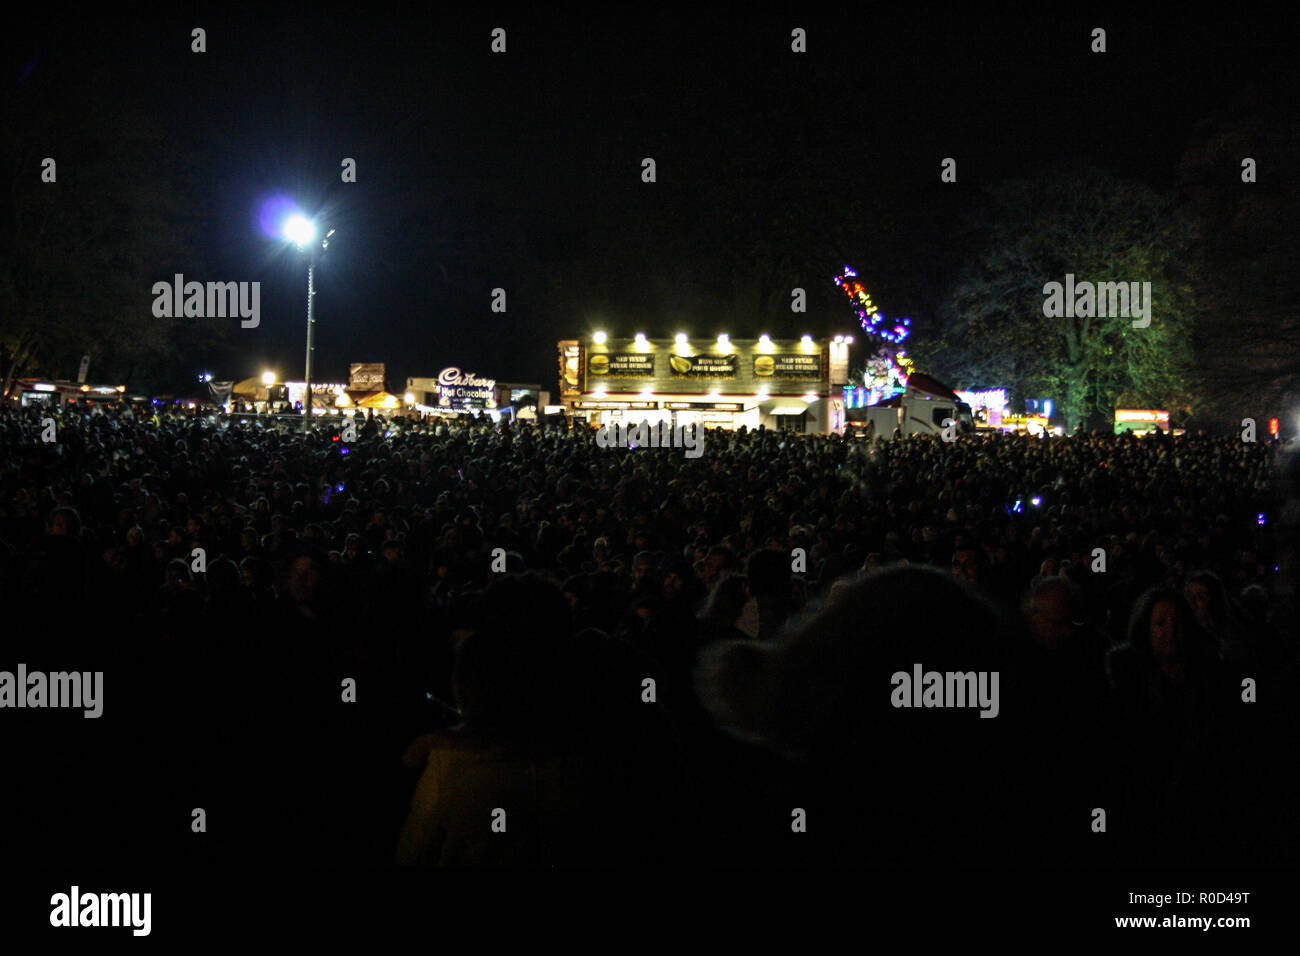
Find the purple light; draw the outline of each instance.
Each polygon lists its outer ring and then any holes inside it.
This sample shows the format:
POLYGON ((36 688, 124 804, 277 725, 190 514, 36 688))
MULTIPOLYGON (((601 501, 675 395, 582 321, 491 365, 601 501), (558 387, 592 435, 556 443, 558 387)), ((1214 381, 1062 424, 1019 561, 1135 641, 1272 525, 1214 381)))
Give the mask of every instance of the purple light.
POLYGON ((302 214, 298 207, 289 197, 282 195, 274 195, 259 203, 257 217, 259 227, 265 236, 272 239, 284 239, 284 227, 287 220, 293 216, 302 214))

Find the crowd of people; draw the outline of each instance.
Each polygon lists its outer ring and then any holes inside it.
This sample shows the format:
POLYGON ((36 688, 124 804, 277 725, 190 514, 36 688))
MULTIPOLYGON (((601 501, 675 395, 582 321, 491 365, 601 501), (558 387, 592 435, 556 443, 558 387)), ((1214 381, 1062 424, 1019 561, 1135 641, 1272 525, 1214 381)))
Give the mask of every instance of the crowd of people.
POLYGON ((1289 501, 1278 445, 1196 435, 985 435, 888 441, 755 430, 711 431, 698 459, 674 449, 602 449, 586 426, 368 418, 350 443, 327 421, 307 433, 291 423, 74 406, 0 410, 0 556, 7 624, 0 636, 0 669, 104 671, 104 717, 14 711, 4 716, 21 780, 5 818, 28 820, 17 846, 44 859, 381 864, 795 863, 1293 863, 1300 849, 1281 775, 1296 745, 1293 560, 1279 531, 1289 501), (999 673, 1000 712, 991 720, 971 708, 901 708, 891 701, 891 674, 927 670, 999 673))

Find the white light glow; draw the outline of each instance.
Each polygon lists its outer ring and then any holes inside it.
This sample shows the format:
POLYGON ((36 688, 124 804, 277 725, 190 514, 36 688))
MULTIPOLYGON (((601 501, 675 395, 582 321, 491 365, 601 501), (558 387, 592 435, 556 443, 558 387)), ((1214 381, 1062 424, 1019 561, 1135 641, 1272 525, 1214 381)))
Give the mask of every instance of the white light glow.
POLYGON ((312 239, 316 232, 314 223, 302 215, 294 215, 287 220, 284 226, 284 236, 300 246, 312 239))

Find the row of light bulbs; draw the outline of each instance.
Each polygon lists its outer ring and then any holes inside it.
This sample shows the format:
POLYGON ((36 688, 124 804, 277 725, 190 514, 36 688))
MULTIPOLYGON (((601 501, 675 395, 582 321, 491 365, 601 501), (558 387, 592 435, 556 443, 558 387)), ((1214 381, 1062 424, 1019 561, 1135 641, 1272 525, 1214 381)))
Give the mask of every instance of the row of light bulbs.
MULTIPOLYGON (((728 334, 724 333, 717 336, 717 345, 719 349, 726 349, 730 347, 730 340, 728 334)), ((637 348, 647 348, 649 344, 647 338, 644 333, 636 333, 634 341, 637 348)), ((603 331, 596 331, 591 338, 598 345, 604 345, 607 340, 607 334, 603 331)), ((769 335, 764 334, 759 337, 759 348, 772 348, 772 342, 769 335)), ((675 337, 676 344, 680 347, 687 346, 689 339, 685 333, 678 333, 675 337)), ((852 344, 853 336, 837 335, 834 339, 834 343, 852 344)), ((801 337, 801 344, 805 347, 810 347, 814 345, 814 340, 809 334, 801 337)))

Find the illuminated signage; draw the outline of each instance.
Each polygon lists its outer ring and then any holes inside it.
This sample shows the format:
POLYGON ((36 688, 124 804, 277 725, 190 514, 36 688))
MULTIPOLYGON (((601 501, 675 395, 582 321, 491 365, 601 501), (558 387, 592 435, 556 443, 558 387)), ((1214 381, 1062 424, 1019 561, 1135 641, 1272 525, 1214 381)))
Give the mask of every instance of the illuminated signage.
POLYGON ((580 393, 581 366, 580 368, 581 347, 578 342, 570 340, 558 343, 559 349, 559 380, 561 396, 568 397, 574 396, 580 393))
POLYGON ((625 378, 635 378, 654 377, 655 362, 653 354, 635 353, 595 353, 588 356, 587 366, 589 375, 596 377, 625 378))
POLYGON ((1141 409, 1117 409, 1115 413, 1115 422, 1114 427, 1116 434, 1125 431, 1145 432, 1157 430, 1169 432, 1170 424, 1170 413, 1165 410, 1141 409))
POLYGON ((349 379, 350 389, 357 392, 374 391, 382 391, 385 386, 385 363, 351 363, 349 379))
POLYGON ((820 354, 795 354, 759 355, 753 358, 753 372, 755 377, 761 379, 767 378, 813 380, 820 380, 822 364, 820 354))
POLYGON ((721 356, 707 355, 683 356, 674 354, 670 356, 669 362, 674 378, 730 379, 735 377, 737 369, 737 356, 733 354, 721 356))
POLYGON ((959 390, 954 393, 974 409, 982 408, 995 409, 1000 412, 1007 404, 1006 389, 991 389, 980 391, 965 391, 959 390))
POLYGON ((718 392, 723 401, 734 395, 749 397, 757 391, 779 393, 791 384, 799 394, 828 383, 827 351, 811 341, 802 345, 797 341, 708 339, 708 344, 687 339, 608 339, 598 343, 574 339, 558 341, 560 395, 569 401, 582 396, 600 399, 599 391, 680 395, 718 392))
POLYGON ((1154 423, 1168 426, 1169 421, 1169 412, 1162 410, 1151 410, 1117 409, 1115 415, 1115 422, 1135 422, 1154 423))
POLYGON ((476 376, 473 372, 467 374, 457 367, 443 368, 437 377, 438 404, 443 407, 472 408, 485 408, 495 404, 495 380, 476 376))

